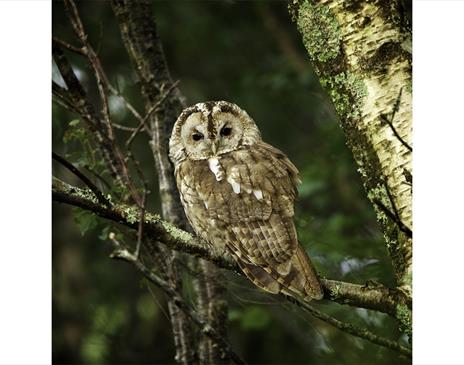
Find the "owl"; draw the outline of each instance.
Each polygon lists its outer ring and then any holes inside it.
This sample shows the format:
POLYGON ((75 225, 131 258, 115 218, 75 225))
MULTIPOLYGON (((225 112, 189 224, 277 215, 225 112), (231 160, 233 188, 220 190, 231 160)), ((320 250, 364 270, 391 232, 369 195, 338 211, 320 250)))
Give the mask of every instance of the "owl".
POLYGON ((236 105, 225 101, 214 101, 196 104, 184 110, 175 123, 169 143, 169 156, 174 165, 176 182, 187 218, 197 234, 215 248, 230 253, 243 272, 256 286, 275 294, 280 292, 306 300, 323 298, 323 292, 316 272, 308 256, 299 243, 293 219, 294 213, 294 203, 297 196, 296 185, 300 182, 298 170, 281 151, 263 141, 257 126, 248 114, 236 105))

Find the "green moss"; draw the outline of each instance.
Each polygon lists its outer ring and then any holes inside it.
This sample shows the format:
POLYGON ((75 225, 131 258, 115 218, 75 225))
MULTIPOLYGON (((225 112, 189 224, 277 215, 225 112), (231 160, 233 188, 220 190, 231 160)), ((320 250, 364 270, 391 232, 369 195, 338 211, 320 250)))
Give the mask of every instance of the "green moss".
POLYGON ((399 326, 400 330, 406 334, 411 338, 412 334, 412 319, 411 312, 407 306, 402 304, 398 304, 396 308, 396 318, 397 318, 399 322, 399 326))
POLYGON ((162 225, 171 236, 182 241, 188 241, 192 239, 193 237, 191 234, 176 227, 166 222, 162 221, 161 220, 162 225))
POLYGON ((125 207, 121 209, 127 221, 128 222, 132 224, 137 222, 140 216, 140 212, 136 208, 132 207, 125 207))
POLYGON ((297 25, 303 37, 303 42, 312 59, 323 62, 336 58, 340 49, 341 39, 341 35, 338 23, 328 6, 320 4, 314 5, 307 1, 300 5, 297 21, 297 25))
POLYGON ((367 95, 367 91, 363 82, 354 75, 347 72, 343 72, 332 76, 321 78, 321 85, 326 88, 330 96, 338 114, 342 118, 356 118, 360 116, 363 98, 367 95))
POLYGON ((337 284, 334 288, 331 288, 330 293, 331 298, 337 298, 339 297, 339 293, 340 291, 341 285, 337 284))

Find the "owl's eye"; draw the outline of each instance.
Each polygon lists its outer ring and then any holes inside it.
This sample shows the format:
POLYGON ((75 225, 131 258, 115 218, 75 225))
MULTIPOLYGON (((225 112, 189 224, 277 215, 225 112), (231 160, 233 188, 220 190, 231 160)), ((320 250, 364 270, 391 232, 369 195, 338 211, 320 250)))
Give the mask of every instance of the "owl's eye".
POLYGON ((195 133, 192 135, 192 139, 195 141, 198 141, 204 138, 203 134, 199 133, 195 133))
POLYGON ((232 128, 228 127, 223 127, 220 132, 221 135, 224 136, 229 136, 231 134, 232 128))

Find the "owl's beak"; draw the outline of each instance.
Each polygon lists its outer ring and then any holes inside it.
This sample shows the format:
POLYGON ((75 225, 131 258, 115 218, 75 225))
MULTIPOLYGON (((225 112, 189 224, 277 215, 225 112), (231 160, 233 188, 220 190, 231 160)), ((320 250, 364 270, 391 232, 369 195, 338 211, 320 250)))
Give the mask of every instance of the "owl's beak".
POLYGON ((217 144, 216 142, 212 142, 211 147, 211 149, 213 153, 213 155, 216 155, 217 151, 217 144))

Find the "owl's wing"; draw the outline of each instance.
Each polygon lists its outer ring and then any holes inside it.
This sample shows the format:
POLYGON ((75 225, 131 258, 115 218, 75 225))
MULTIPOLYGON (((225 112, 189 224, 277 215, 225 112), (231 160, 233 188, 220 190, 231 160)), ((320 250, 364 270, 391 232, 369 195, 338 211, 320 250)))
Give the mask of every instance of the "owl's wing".
POLYGON ((294 202, 297 196, 296 185, 299 181, 298 170, 281 151, 261 141, 247 149, 243 149, 232 152, 220 160, 224 169, 227 183, 221 184, 221 189, 201 190, 205 193, 199 195, 204 201, 209 220, 218 220, 224 228, 227 248, 234 256, 246 275, 259 286, 266 290, 276 293, 280 291, 291 292, 303 297, 320 299, 323 295, 316 272, 303 248, 299 245, 293 220, 294 210, 294 202))

